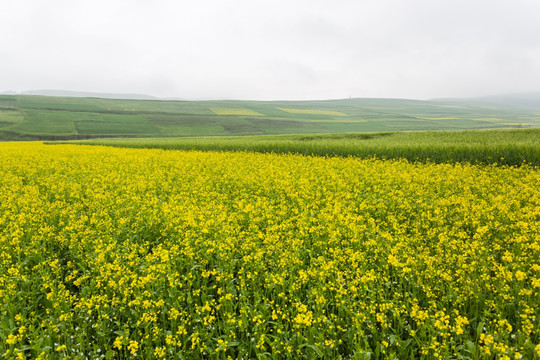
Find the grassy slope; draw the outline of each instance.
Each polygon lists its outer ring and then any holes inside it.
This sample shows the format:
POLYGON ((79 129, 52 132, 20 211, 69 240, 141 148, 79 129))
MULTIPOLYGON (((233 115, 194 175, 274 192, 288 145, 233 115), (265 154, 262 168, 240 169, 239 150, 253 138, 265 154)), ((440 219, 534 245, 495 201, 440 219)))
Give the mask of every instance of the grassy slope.
POLYGON ((423 161, 450 162, 495 163, 509 165, 519 165, 525 162, 535 165, 540 165, 540 129, 510 129, 488 130, 405 132, 328 134, 286 135, 235 137, 164 138, 140 139, 103 139, 76 142, 80 144, 104 145, 126 147, 193 150, 244 151, 286 153, 297 153, 310 155, 350 156, 400 158, 423 161))
POLYGON ((361 132, 382 132, 408 130, 439 130, 478 129, 508 127, 540 127, 540 107, 520 107, 477 101, 425 101, 390 99, 354 99, 315 101, 170 101, 148 100, 118 100, 91 98, 71 98, 36 96, 18 96, 2 95, 0 99, 0 140, 41 139, 70 139, 104 137, 218 136, 361 132), (216 115, 210 108, 225 109, 242 109, 262 114, 265 116, 233 115, 216 115), (347 113, 347 116, 319 113, 322 111, 347 113), (304 110, 297 113, 285 111, 279 108, 304 110), (312 114, 304 112, 314 110, 312 114))

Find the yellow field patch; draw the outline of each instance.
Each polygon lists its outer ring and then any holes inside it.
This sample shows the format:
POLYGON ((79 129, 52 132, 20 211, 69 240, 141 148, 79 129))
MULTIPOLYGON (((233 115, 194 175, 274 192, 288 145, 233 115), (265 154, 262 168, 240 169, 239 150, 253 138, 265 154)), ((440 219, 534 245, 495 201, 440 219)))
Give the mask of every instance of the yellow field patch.
POLYGON ((490 121, 503 121, 503 119, 499 118, 487 117, 485 118, 473 118, 473 120, 490 121))
POLYGON ((349 116, 343 112, 327 110, 303 109, 283 108, 276 108, 278 109, 289 113, 296 114, 304 114, 321 115, 342 116, 349 116))
POLYGON ((311 122, 326 123, 332 123, 334 124, 338 122, 341 123, 364 123, 368 121, 366 120, 334 120, 336 121, 328 120, 313 120, 313 119, 309 121, 311 122))
POLYGON ((242 108, 211 108, 209 109, 217 115, 237 115, 256 116, 265 116, 265 115, 256 111, 248 109, 242 108))
POLYGON ((533 123, 521 122, 505 122, 507 123, 502 123, 502 125, 515 126, 530 126, 534 125, 533 123))

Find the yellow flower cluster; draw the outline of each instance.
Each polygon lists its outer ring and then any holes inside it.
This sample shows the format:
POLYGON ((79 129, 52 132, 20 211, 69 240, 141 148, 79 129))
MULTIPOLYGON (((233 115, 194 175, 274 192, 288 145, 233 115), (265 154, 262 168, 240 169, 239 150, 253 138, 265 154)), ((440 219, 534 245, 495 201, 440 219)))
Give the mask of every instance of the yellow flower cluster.
POLYGON ((495 358, 539 358, 540 240, 540 172, 537 168, 434 164, 413 164, 406 161, 242 153, 211 153, 4 142, 0 148, 0 354, 7 358, 162 358, 217 359, 258 358, 495 358))

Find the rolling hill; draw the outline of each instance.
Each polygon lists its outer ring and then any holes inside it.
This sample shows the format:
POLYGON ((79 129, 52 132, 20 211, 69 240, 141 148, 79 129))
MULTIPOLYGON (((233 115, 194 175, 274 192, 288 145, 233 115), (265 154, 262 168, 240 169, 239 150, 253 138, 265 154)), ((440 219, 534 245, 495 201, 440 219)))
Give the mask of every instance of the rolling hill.
POLYGON ((497 98, 421 100, 365 98, 315 101, 180 101, 149 99, 145 100, 123 99, 109 99, 97 97, 68 97, 25 95, 0 95, 0 140, 59 140, 113 137, 167 137, 325 133, 477 129, 535 127, 540 127, 540 103, 524 97, 515 97, 505 101, 497 98))

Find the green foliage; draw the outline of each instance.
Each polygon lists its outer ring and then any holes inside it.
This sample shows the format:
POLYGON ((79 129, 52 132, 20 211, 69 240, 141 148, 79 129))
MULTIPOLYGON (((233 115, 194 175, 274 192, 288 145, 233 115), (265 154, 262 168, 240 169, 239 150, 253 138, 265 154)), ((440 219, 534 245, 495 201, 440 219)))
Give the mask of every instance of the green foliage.
POLYGON ((462 162, 509 165, 520 165, 524 162, 535 165, 540 165, 540 129, 506 129, 500 130, 433 131, 423 132, 404 132, 292 135, 236 137, 161 138, 131 139, 108 139, 83 141, 79 143, 98 145, 107 145, 121 147, 175 149, 180 150, 235 151, 245 151, 279 153, 295 153, 307 155, 332 156, 349 156, 391 158, 404 158, 410 161, 453 162, 462 162))

